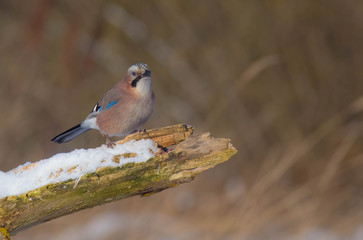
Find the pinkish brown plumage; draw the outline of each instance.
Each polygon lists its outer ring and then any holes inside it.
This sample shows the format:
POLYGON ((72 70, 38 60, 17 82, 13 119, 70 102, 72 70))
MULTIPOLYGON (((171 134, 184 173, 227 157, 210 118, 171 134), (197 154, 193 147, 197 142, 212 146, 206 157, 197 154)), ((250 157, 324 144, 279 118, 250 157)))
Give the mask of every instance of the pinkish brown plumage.
POLYGON ((118 83, 114 85, 111 89, 107 91, 101 99, 95 106, 92 111, 82 123, 77 125, 54 138, 51 140, 59 143, 68 142, 78 135, 91 129, 96 129, 106 136, 106 142, 109 147, 114 144, 108 138, 114 136, 125 136, 136 130, 139 130, 149 118, 153 110, 155 102, 155 97, 151 87, 151 73, 148 66, 146 64, 138 63, 129 68, 124 78, 118 83))

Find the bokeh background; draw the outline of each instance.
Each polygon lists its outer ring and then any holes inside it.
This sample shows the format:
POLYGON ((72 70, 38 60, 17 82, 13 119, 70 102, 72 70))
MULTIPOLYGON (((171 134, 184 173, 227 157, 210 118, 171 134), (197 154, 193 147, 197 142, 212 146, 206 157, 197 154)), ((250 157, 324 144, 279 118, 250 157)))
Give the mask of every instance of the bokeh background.
POLYGON ((318 0, 310 1, 284 0, 170 1, 166 0, 132 1, 42 0, 20 1, 0 0, 0 170, 6 171, 28 161, 32 162, 78 148, 97 147, 105 141, 97 131, 89 132, 68 143, 59 145, 49 141, 52 137, 82 121, 105 91, 121 78, 129 66, 137 62, 147 62, 153 73, 153 88, 157 97, 156 109, 145 127, 152 128, 179 123, 185 123, 195 126, 197 132, 209 131, 216 137, 230 138, 239 152, 229 161, 203 174, 190 183, 144 198, 136 197, 90 209, 43 224, 17 234, 13 239, 265 239, 363 239, 363 133, 363 13, 363 1, 318 0))

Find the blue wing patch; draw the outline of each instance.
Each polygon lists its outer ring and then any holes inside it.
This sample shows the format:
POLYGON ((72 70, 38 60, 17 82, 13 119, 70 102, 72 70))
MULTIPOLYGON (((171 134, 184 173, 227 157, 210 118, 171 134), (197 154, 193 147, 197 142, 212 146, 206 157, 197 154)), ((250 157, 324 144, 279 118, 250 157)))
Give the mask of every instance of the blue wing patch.
POLYGON ((118 103, 118 101, 113 101, 109 103, 106 107, 107 108, 104 108, 97 103, 91 112, 95 112, 104 110, 108 110, 109 109, 114 105, 118 103))
MULTIPOLYGON (((113 101, 109 103, 105 109, 106 110, 110 109, 112 106, 118 103, 118 101, 113 101)), ((99 109, 102 110, 102 107, 99 109)))

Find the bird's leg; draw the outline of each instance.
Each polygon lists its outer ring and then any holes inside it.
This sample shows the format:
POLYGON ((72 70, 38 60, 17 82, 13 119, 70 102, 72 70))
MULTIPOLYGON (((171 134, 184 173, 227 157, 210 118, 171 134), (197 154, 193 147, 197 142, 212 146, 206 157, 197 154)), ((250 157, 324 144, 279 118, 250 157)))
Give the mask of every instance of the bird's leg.
POLYGON ((111 140, 108 135, 105 135, 106 139, 106 144, 108 148, 112 148, 117 145, 113 142, 111 140))

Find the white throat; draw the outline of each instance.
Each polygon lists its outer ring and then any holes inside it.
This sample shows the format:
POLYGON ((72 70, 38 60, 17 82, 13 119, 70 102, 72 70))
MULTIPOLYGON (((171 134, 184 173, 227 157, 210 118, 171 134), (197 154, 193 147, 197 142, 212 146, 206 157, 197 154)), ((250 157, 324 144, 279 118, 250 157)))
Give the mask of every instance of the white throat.
POLYGON ((152 91, 151 86, 151 78, 149 77, 145 78, 140 79, 136 86, 136 90, 141 96, 146 97, 150 95, 152 91))

